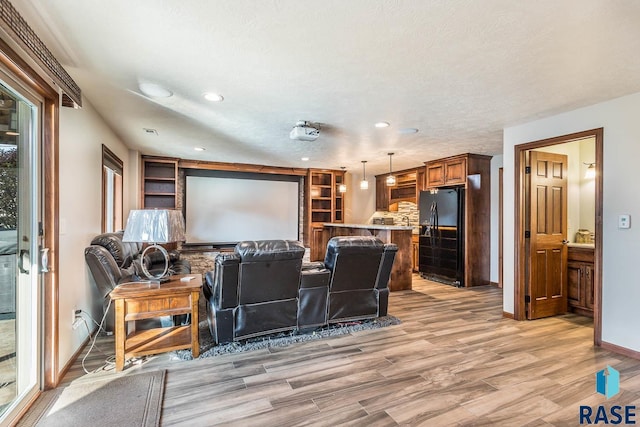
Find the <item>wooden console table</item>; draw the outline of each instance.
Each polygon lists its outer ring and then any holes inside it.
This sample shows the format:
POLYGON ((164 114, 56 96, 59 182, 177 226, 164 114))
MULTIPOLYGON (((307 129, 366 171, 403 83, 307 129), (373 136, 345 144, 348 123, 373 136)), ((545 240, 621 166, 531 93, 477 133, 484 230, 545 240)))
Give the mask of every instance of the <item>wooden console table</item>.
POLYGON ((198 316, 198 305, 200 290, 202 286, 202 276, 198 274, 173 275, 167 283, 134 282, 117 287, 111 292, 110 296, 115 306, 115 329, 116 371, 121 371, 124 367, 125 358, 159 353, 181 349, 191 349, 194 358, 199 357, 198 316), (191 320, 190 325, 159 328, 127 332, 127 322, 131 321, 191 313, 191 320), (189 281, 181 281, 181 277, 194 277, 189 281))

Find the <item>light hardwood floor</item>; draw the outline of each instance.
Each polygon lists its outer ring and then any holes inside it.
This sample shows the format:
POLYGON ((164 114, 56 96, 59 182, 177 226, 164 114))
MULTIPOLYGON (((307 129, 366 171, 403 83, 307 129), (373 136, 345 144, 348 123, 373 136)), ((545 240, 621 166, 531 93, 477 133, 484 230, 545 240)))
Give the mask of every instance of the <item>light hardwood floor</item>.
MULTIPOLYGON (((162 412, 162 426, 260 425, 265 426, 321 425, 388 426, 400 425, 451 426, 493 425, 512 426, 578 425, 579 406, 640 404, 640 361, 592 347, 593 331, 591 319, 569 314, 552 318, 521 322, 502 318, 502 291, 493 287, 460 289, 424 280, 414 275, 414 290, 391 293, 389 312, 402 320, 400 325, 280 348, 192 361, 171 361, 168 355, 162 355, 125 370, 126 375, 160 368, 167 369, 166 386, 162 412), (608 365, 620 371, 621 393, 609 400, 595 393, 595 373, 608 365)), ((78 361, 64 379, 63 386, 81 375, 78 361)), ((86 364, 92 368, 101 364, 104 356, 95 351, 86 364)), ((112 351, 110 339, 101 339, 99 345, 105 352, 112 351)))

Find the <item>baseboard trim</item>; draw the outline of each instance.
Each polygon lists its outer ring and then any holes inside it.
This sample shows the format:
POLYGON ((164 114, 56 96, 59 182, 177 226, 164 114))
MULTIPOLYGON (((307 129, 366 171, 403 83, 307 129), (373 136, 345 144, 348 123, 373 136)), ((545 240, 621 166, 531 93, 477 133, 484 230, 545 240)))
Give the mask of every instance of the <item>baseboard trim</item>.
MULTIPOLYGON (((58 375, 58 384, 56 384, 56 388, 60 382, 64 377, 69 370, 85 348, 91 339, 91 335, 86 337, 86 338, 73 355, 72 355, 58 375)), ((97 333, 96 331, 97 327, 95 327, 91 333, 97 333)))
POLYGON ((640 352, 623 347, 610 343, 603 341, 602 340, 601 347, 604 349, 635 359, 640 359, 640 352))
POLYGON ((514 319, 514 314, 512 313, 504 312, 503 310, 502 315, 503 318, 514 319))

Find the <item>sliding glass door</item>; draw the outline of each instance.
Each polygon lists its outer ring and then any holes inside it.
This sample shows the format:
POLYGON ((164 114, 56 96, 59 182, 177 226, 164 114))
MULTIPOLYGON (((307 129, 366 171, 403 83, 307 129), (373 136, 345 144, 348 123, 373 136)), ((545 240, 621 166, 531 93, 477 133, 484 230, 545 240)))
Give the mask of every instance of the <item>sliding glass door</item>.
POLYGON ((41 342, 40 312, 42 295, 41 272, 47 265, 41 266, 42 257, 47 252, 41 248, 40 216, 41 212, 40 174, 39 101, 0 71, 0 423, 20 408, 28 398, 39 389, 41 378, 40 366, 41 342))

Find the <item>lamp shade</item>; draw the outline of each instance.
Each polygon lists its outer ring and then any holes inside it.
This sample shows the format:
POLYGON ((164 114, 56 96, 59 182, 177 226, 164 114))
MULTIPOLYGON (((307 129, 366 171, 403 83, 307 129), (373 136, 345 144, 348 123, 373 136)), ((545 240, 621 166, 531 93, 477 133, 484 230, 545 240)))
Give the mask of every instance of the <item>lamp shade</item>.
POLYGON ((185 237, 185 232, 184 219, 182 213, 177 210, 159 209, 147 210, 131 210, 129 214, 123 238, 123 242, 162 243, 166 243, 184 241, 185 237))
POLYGON ((596 172, 595 163, 584 163, 589 166, 586 169, 584 178, 587 179, 591 179, 595 178, 596 174, 596 172))

